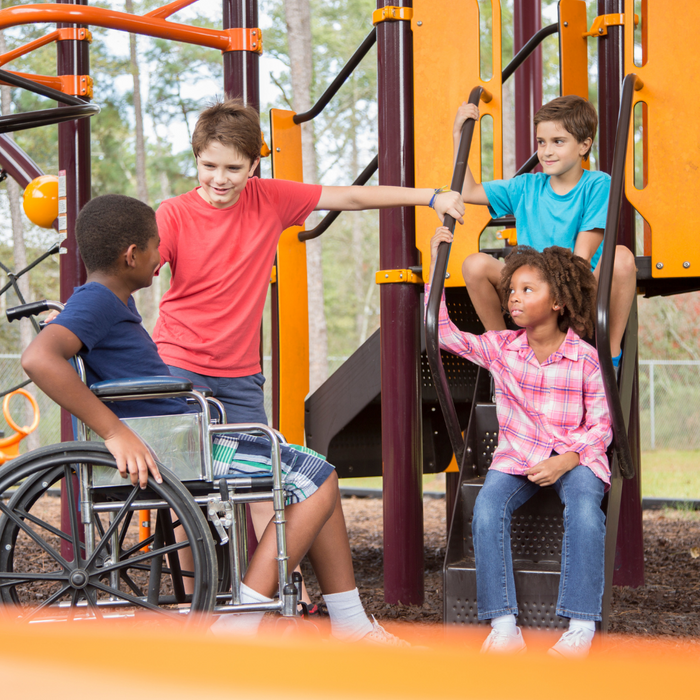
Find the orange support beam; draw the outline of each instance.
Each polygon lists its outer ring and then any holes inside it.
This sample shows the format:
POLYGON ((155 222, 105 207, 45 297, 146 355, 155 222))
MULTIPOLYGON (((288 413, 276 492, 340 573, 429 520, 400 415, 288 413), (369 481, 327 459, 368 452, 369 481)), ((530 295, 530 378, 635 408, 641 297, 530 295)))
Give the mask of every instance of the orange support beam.
MULTIPOLYGON (((276 280, 273 284, 273 293, 277 295, 278 321, 277 352, 279 385, 273 388, 278 392, 277 419, 275 427, 283 433, 288 441, 297 444, 304 444, 304 402, 309 390, 309 340, 306 245, 298 240, 298 233, 305 227, 291 227, 283 232, 278 245, 276 268, 276 280)), ((301 126, 293 123, 294 111, 272 109, 270 115, 272 141, 272 162, 274 178, 303 182, 301 146, 301 126)))

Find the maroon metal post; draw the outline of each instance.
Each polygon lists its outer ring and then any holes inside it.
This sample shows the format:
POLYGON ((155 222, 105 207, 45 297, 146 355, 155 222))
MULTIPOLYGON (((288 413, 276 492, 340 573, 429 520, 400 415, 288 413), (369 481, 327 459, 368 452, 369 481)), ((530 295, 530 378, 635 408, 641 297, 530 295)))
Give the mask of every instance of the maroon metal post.
MULTIPOLYGON (((247 51, 232 51, 223 53, 224 91, 226 98, 240 98, 243 102, 260 111, 259 85, 259 54, 247 51)), ((258 0, 223 0, 222 6, 223 12, 223 28, 258 28, 258 0)), ((257 546, 257 541, 249 508, 246 506, 246 513, 249 554, 251 557, 257 546)), ((259 166, 254 174, 260 176, 259 166)))
MULTIPOLYGON (((380 289, 381 326, 381 367, 384 548, 384 593, 386 603, 422 604, 424 599, 423 562, 422 451, 419 324, 421 316, 419 288, 411 284, 385 284, 380 289)), ((378 85, 379 185, 414 187, 412 35, 408 21, 387 21, 377 25, 378 85)), ((406 269, 419 263, 415 243, 415 213, 413 207, 380 210, 380 269, 406 269)), ((398 4, 395 0, 378 0, 377 8, 398 4)), ((401 5, 411 7, 411 0, 405 0, 401 5)))
MULTIPOLYGON (((641 455, 639 426, 638 377, 637 371, 631 409, 629 439, 637 477, 623 483, 618 531, 616 564, 613 585, 637 587, 644 584, 644 559, 641 496, 641 455)), ((598 38, 599 157, 599 170, 611 172, 624 66, 623 61, 624 38, 623 27, 612 26, 608 28, 608 34, 598 38)), ((634 250, 635 223, 633 209, 623 196, 618 243, 634 250)), ((624 0, 598 0, 597 9, 599 15, 624 12, 624 0)))
MULTIPOLYGON (((535 114, 542 105, 542 48, 538 47, 513 74, 515 99, 515 150, 516 170, 524 165, 536 149, 536 136, 533 120, 535 114)), ((513 47, 514 56, 541 27, 541 0, 514 0, 514 20, 513 47)))
MULTIPOLYGON (((80 210, 91 198, 90 119, 82 119, 58 124, 58 170, 66 172, 67 236, 61 245, 60 266, 60 299, 63 303, 71 296, 74 288, 85 282, 86 272, 79 253, 75 237, 75 221, 80 210)), ((57 75, 89 75, 89 43, 84 40, 66 40, 57 42, 57 75)), ((74 440, 71 416, 66 410, 61 410, 61 441, 74 440)), ((71 531, 67 497, 64 484, 61 496, 61 527, 66 533, 71 531)), ((62 540, 61 545, 62 555, 70 561, 73 557, 73 548, 69 542, 62 540)), ((87 5, 86 0, 71 2, 67 0, 57 0, 61 3, 87 5)), ((74 493, 78 493, 78 481, 74 478, 74 493)), ((59 24, 59 28, 79 26, 70 24, 59 24)))
MULTIPOLYGON (((260 106, 259 89, 259 55, 249 51, 231 51, 223 53, 224 81, 224 91, 227 98, 239 97, 249 105, 259 110, 260 106)), ((255 28, 259 27, 258 12, 258 0, 223 0, 223 28, 255 28)))

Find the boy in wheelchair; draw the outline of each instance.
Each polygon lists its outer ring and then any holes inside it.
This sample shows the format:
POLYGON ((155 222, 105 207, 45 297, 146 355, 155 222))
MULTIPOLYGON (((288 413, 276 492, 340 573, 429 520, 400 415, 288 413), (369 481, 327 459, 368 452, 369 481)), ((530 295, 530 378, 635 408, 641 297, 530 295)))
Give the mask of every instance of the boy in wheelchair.
MULTIPOLYGON (((42 330, 21 357, 24 371, 46 394, 104 439, 106 447, 114 455, 120 474, 145 489, 150 477, 161 483, 161 477, 149 447, 119 418, 179 414, 192 410, 181 397, 105 404, 87 388, 97 381, 126 378, 135 374, 146 377, 170 374, 142 324, 131 294, 149 285, 160 263, 158 230, 153 209, 138 200, 120 195, 104 195, 87 203, 76 222, 76 238, 88 275, 86 283, 74 291, 63 312, 42 330), (75 355, 82 356, 86 369, 87 385, 80 380, 69 361, 75 355)), ((381 644, 406 645, 367 617, 357 591, 336 473, 319 455, 308 454, 285 444, 281 445, 283 480, 287 505, 285 512, 290 571, 307 555, 315 571, 329 613, 333 637, 347 641, 363 640, 381 644)), ((278 588, 276 533, 272 522, 265 530, 241 584, 241 603, 268 603, 278 588)), ((224 441, 218 453, 229 452, 229 464, 215 458, 215 475, 238 474, 234 459, 248 464, 243 475, 249 476, 251 462, 269 472, 269 442, 248 434, 228 434, 215 437, 224 441)), ((255 633, 263 617, 262 611, 222 616, 211 627, 215 633, 237 632, 255 633)))

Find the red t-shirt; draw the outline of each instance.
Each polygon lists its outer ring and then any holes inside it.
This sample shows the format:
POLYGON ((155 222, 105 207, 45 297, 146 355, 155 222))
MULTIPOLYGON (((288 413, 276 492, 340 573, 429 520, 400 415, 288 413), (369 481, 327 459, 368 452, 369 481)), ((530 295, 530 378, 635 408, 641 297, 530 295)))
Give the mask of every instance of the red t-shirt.
POLYGON ((196 190, 162 202, 156 213, 159 230, 161 261, 170 263, 172 275, 170 288, 162 298, 159 318, 152 334, 164 362, 204 375, 226 377, 248 376, 260 372, 259 332, 270 275, 279 238, 285 228, 303 223, 320 199, 321 186, 254 177, 249 179, 236 204, 224 209, 218 209, 205 202, 196 190))

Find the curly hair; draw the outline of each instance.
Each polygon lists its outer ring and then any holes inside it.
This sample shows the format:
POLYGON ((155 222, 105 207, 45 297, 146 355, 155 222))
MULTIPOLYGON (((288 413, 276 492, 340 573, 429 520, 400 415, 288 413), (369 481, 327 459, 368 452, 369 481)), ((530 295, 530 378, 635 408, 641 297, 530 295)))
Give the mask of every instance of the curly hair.
POLYGON ((550 247, 541 252, 527 246, 518 246, 507 256, 501 278, 499 289, 503 307, 507 312, 507 301, 513 275, 519 267, 528 266, 537 270, 550 287, 555 302, 563 308, 558 320, 559 329, 564 332, 571 328, 582 337, 592 338, 594 333, 595 306, 597 285, 589 264, 586 260, 574 254, 568 249, 556 246, 550 247))
POLYGON ((135 244, 141 250, 145 250, 151 238, 158 235, 155 213, 151 207, 137 199, 119 194, 106 194, 95 198, 88 202, 79 213, 76 221, 75 234, 80 254, 88 272, 102 271, 109 272, 116 266, 119 257, 131 244, 135 244))

